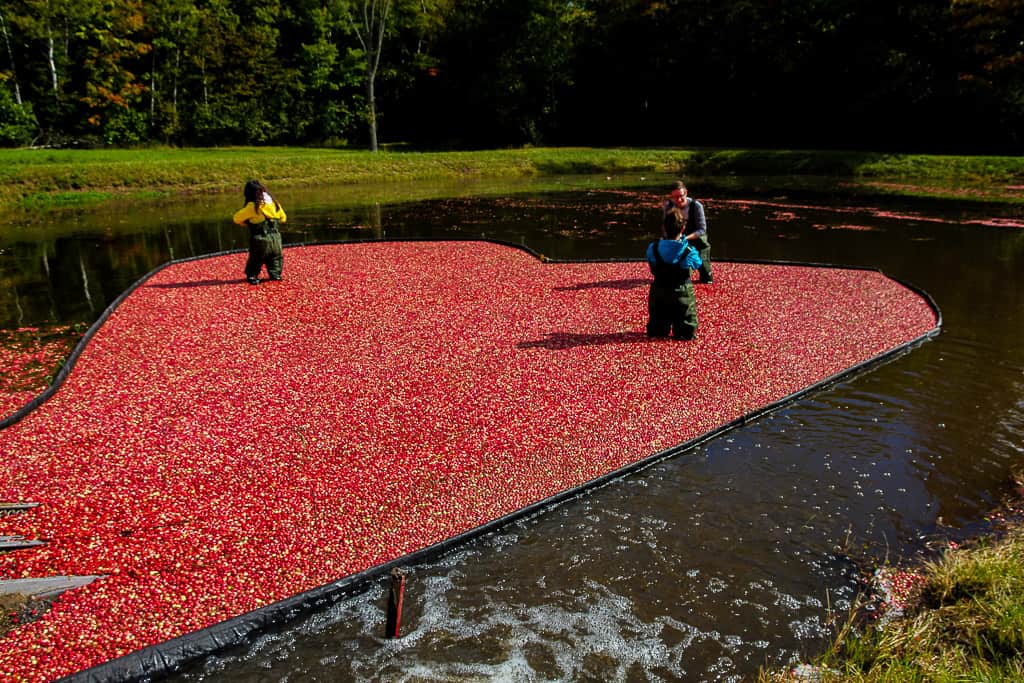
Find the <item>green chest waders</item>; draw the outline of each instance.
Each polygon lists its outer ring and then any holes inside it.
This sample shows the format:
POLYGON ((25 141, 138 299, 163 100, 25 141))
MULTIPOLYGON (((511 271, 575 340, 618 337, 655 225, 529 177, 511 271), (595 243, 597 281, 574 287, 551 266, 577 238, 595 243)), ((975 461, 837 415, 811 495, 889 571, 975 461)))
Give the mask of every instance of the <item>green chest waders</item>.
POLYGON ((677 338, 692 339, 696 332, 698 321, 693 287, 690 277, 690 270, 684 266, 686 249, 691 248, 688 244, 680 256, 680 263, 670 263, 663 261, 656 242, 653 249, 655 258, 654 279, 650 289, 648 305, 649 317, 646 333, 650 336, 668 336, 670 332, 677 338))
MULTIPOLYGON (((689 241, 689 244, 696 250, 702 261, 702 264, 698 270, 699 276, 699 281, 703 283, 708 283, 712 282, 712 275, 710 253, 710 244, 706 231, 704 235, 694 240, 689 241)), ((690 226, 695 225, 693 218, 695 212, 696 200, 692 200, 688 206, 687 225, 690 226)))
POLYGON ((280 280, 283 272, 283 261, 282 242, 277 220, 267 218, 263 222, 249 225, 250 238, 249 243, 249 253, 245 268, 245 275, 249 282, 257 281, 262 267, 266 266, 268 275, 271 280, 280 280))

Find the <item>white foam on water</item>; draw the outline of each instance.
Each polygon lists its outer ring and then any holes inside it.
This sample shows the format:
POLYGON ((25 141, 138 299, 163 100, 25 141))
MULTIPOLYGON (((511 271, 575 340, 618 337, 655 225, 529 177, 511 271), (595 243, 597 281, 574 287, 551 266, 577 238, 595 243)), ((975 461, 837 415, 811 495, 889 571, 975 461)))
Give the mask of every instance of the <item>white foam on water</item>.
POLYGON ((695 644, 714 640, 723 651, 736 652, 745 644, 741 636, 702 630, 674 618, 661 616, 647 622, 638 616, 636 606, 628 599, 595 582, 586 582, 585 591, 563 592, 559 599, 535 606, 497 600, 484 593, 482 606, 474 609, 454 608, 445 595, 456 588, 447 577, 427 577, 420 587, 423 609, 414 628, 392 645, 397 650, 417 650, 409 661, 397 662, 392 650, 389 662, 377 661, 371 668, 388 665, 390 678, 397 680, 510 680, 524 681, 571 680, 594 673, 593 667, 600 667, 609 680, 622 679, 638 668, 652 680, 670 680, 688 677, 686 651, 695 644), (479 648, 471 663, 452 662, 452 648, 479 648), (446 651, 443 661, 431 661, 430 652, 446 651))

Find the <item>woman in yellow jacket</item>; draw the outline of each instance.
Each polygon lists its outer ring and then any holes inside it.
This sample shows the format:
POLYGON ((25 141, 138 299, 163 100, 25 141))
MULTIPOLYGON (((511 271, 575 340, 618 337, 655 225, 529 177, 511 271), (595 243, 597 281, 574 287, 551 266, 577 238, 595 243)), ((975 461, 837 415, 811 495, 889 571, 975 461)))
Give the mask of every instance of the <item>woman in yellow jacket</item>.
POLYGON ((248 226, 250 236, 248 257, 245 267, 245 274, 249 284, 258 284, 260 271, 265 264, 270 280, 281 280, 283 268, 282 243, 279 224, 287 221, 286 213, 279 203, 273 199, 265 187, 258 180, 250 180, 244 187, 245 206, 234 214, 233 220, 236 224, 248 226))

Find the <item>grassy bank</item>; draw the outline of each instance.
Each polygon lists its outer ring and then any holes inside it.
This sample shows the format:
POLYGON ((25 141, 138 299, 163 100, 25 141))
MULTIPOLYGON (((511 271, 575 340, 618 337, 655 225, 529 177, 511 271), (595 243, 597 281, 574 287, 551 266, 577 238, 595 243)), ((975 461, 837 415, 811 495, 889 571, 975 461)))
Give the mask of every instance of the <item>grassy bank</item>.
POLYGON ((223 149, 86 150, 32 150, 0 151, 0 205, 34 208, 72 204, 98 204, 117 198, 184 192, 193 193, 237 191, 243 181, 254 176, 276 187, 333 183, 337 184, 466 178, 499 178, 550 174, 637 171, 678 171, 690 153, 666 151, 598 150, 531 150, 435 153, 346 151, 297 148, 227 148, 223 149))
MULTIPOLYGON (((1016 521, 1007 524, 998 533, 950 550, 921 569, 917 586, 901 616, 860 632, 846 624, 832 648, 812 668, 814 680, 857 683, 986 681, 992 683, 1024 682, 1024 528, 1019 501, 1015 508, 1016 521)), ((760 683, 803 680, 789 673, 771 672, 759 676, 760 683)))
POLYGON ((89 150, 0 150, 0 206, 36 209, 68 205, 99 204, 128 197, 149 197, 180 192, 197 193, 235 191, 242 180, 256 176, 276 186, 447 179, 629 172, 719 176, 755 176, 770 177, 814 176, 847 180, 858 193, 942 197, 985 201, 1024 203, 1024 157, 965 157, 881 154, 862 152, 737 150, 546 148, 465 152, 354 151, 298 148, 207 148, 201 149, 89 150))

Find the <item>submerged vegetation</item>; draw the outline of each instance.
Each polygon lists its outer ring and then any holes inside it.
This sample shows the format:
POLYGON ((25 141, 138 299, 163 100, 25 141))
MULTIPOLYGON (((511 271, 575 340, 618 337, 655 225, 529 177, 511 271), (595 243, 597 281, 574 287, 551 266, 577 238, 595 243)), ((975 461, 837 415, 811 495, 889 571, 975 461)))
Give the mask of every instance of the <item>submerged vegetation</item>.
POLYGON ((836 151, 543 148, 465 152, 428 152, 386 151, 378 153, 308 148, 219 148, 185 149, 160 148, 135 150, 0 150, 0 206, 34 210, 73 205, 96 205, 127 198, 147 198, 174 193, 212 193, 236 190, 247 177, 258 177, 279 186, 476 178, 571 175, 576 174, 667 173, 687 176, 760 177, 759 186, 767 192, 790 188, 794 176, 828 178, 843 184, 849 194, 923 196, 1004 203, 1024 203, 1024 157, 907 155, 836 151))

